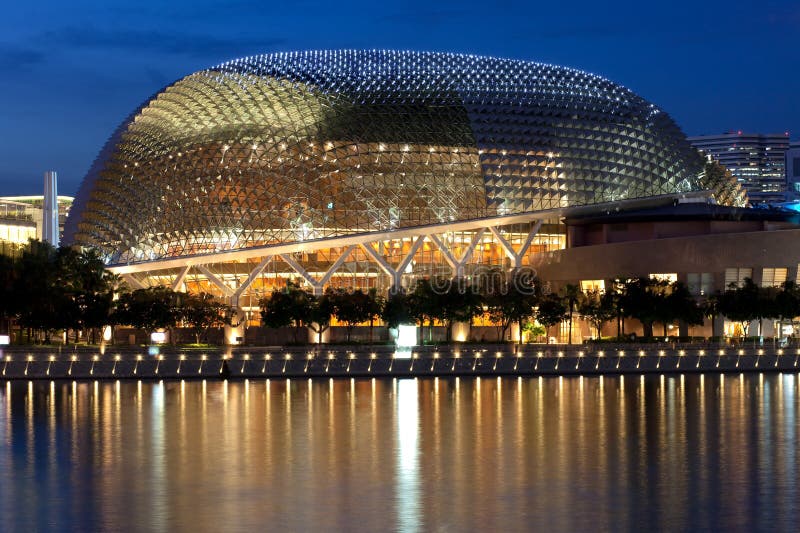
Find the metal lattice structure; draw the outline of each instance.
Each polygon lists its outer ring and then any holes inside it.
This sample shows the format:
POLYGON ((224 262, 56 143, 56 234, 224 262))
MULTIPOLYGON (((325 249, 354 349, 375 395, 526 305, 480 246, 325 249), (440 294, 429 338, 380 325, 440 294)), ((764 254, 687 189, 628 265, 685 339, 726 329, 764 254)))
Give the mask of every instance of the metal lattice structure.
POLYGON ((451 54, 386 51, 326 51, 272 54, 238 59, 188 76, 165 88, 132 114, 110 140, 82 184, 66 228, 65 240, 101 249, 110 265, 132 264, 331 239, 596 204, 712 189, 720 203, 743 205, 747 199, 735 182, 704 183, 703 161, 668 115, 629 90, 597 76, 572 69, 530 62, 451 54))

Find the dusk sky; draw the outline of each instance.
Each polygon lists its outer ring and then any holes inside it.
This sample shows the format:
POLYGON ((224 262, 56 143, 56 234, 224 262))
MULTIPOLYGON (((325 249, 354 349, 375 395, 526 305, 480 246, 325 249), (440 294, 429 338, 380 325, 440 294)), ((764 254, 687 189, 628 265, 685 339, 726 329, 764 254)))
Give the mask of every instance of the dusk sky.
POLYGON ((474 1, 336 2, 287 1, 283 2, 183 0, 169 2, 73 0, 5 3, 0 20, 0 97, 3 103, 0 119, 0 195, 42 193, 42 173, 50 168, 59 171, 59 194, 72 195, 107 138, 134 108, 170 83, 197 70, 237 57, 276 51, 349 48, 382 48, 460 52, 539 61, 591 71, 625 86, 666 110, 688 135, 738 130, 763 133, 790 132, 793 140, 800 140, 800 3, 795 1, 615 2, 570 2, 474 1))

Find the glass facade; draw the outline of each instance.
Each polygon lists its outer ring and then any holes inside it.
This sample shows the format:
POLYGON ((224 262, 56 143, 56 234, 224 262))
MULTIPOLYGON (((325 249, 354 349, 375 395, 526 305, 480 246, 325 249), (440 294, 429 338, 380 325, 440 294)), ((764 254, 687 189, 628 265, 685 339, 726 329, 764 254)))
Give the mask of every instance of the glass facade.
MULTIPOLYGON (((130 116, 108 142, 82 184, 65 231, 65 241, 98 247, 111 266, 384 232, 568 207, 712 189, 720 203, 743 205, 748 200, 735 183, 707 183, 702 160, 669 116, 627 89, 595 75, 563 67, 520 61, 440 53, 348 50, 270 54, 239 59, 189 75, 164 89, 130 116)), ((535 236, 530 249, 563 247, 563 234, 552 230, 535 236)), ((503 255, 485 247, 499 238, 470 232, 461 241, 481 240, 472 254, 503 255)), ((328 265, 337 256, 335 249, 327 257, 317 259, 328 265)))
POLYGON ((786 200, 787 187, 785 155, 789 147, 789 137, 787 133, 775 134, 750 134, 739 132, 730 132, 725 134, 700 136, 688 138, 692 144, 705 154, 712 157, 728 170, 746 190, 752 203, 774 203, 786 200))

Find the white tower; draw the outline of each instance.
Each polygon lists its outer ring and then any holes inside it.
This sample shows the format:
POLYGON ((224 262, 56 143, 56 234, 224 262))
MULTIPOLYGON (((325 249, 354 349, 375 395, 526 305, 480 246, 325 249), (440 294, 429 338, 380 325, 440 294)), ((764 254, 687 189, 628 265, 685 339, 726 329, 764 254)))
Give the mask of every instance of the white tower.
POLYGON ((42 240, 56 247, 59 245, 59 217, 57 195, 57 173, 54 171, 47 171, 44 175, 44 194, 42 240))

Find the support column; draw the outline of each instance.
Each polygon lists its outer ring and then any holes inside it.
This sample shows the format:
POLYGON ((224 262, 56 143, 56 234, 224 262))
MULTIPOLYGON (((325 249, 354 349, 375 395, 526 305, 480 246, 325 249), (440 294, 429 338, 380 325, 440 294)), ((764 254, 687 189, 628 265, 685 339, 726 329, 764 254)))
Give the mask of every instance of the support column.
POLYGON ((219 288, 226 297, 230 297, 234 295, 234 291, 227 285, 216 275, 212 272, 204 265, 197 265, 196 267, 199 271, 205 275, 209 282, 210 282, 219 288))
POLYGON ((229 325, 224 326, 225 345, 239 345, 244 343, 245 337, 245 327, 246 321, 243 313, 238 308, 235 312, 240 320, 235 326, 229 325))
POLYGON ((498 242, 506 253, 506 254, 513 262, 514 268, 520 268, 522 265, 522 259, 531 245, 533 240, 537 234, 542 224, 542 220, 537 220, 534 225, 530 230, 523 244, 518 251, 514 250, 512 245, 501 234, 497 227, 489 227, 490 232, 494 235, 498 242))

